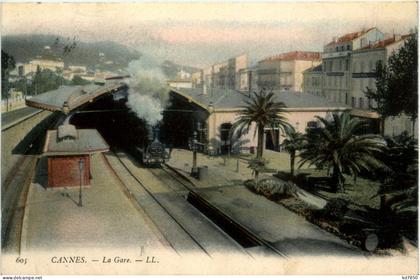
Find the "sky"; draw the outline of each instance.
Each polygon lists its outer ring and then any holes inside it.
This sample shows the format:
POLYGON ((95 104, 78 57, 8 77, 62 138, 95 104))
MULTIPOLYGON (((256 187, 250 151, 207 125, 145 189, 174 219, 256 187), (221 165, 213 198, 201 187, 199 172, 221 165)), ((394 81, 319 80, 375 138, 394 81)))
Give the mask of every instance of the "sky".
POLYGON ((162 60, 169 59, 180 64, 203 67, 243 53, 248 53, 253 60, 288 51, 322 51, 324 45, 337 36, 375 26, 386 33, 406 33, 417 25, 417 3, 409 1, 405 2, 275 2, 265 3, 234 2, 226 3, 104 3, 3 3, 1 7, 1 34, 5 35, 38 33, 76 37, 83 41, 98 41, 109 40, 116 41, 135 48, 142 52, 146 52, 162 60))

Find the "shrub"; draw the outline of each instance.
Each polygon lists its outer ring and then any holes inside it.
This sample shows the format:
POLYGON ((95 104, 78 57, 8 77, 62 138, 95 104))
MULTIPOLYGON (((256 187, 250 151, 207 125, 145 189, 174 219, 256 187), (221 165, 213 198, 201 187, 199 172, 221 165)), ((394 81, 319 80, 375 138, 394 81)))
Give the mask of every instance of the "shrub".
POLYGON ((322 210, 322 216, 333 220, 341 220, 345 217, 344 216, 348 209, 349 202, 346 200, 339 198, 336 198, 329 200, 325 206, 322 210))
POLYGON ((276 200, 293 196, 296 191, 296 187, 292 183, 284 181, 272 179, 263 179, 259 180, 257 185, 255 180, 248 180, 243 184, 247 187, 256 193, 263 195, 269 199, 276 200))

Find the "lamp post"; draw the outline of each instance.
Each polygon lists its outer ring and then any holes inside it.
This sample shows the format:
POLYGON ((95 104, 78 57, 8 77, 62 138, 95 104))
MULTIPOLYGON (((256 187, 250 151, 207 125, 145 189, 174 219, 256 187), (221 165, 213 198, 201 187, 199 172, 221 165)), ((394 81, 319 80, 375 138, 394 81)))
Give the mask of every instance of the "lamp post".
POLYGON ((82 200, 82 189, 83 177, 84 161, 83 159, 80 159, 79 162, 80 179, 80 181, 79 196, 79 200, 78 205, 79 207, 83 207, 82 200))
POLYGON ((198 175, 197 164, 197 131, 194 131, 193 136, 193 143, 192 147, 193 151, 193 165, 191 174, 192 176, 196 176, 198 175))

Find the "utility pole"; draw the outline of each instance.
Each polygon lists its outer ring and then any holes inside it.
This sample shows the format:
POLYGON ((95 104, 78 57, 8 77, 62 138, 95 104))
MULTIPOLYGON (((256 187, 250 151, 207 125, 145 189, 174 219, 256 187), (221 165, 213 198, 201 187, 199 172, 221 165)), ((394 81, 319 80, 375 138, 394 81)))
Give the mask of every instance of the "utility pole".
POLYGON ((197 163, 197 131, 194 131, 193 138, 193 164, 191 174, 193 177, 197 177, 198 176, 197 163))

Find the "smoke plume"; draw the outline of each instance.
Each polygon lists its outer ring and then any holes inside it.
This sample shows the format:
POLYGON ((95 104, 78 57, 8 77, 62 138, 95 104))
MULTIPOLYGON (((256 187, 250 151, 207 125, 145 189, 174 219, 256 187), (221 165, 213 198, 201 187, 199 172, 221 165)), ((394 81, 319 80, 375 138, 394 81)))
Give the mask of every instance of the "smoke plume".
POLYGON ((156 60, 151 57, 143 56, 140 59, 130 62, 127 70, 130 74, 131 77, 126 81, 128 85, 128 101, 126 104, 128 108, 132 111, 140 118, 145 120, 149 125, 153 126, 162 120, 162 111, 168 102, 168 90, 165 85, 166 77, 160 68, 160 64, 156 60))

